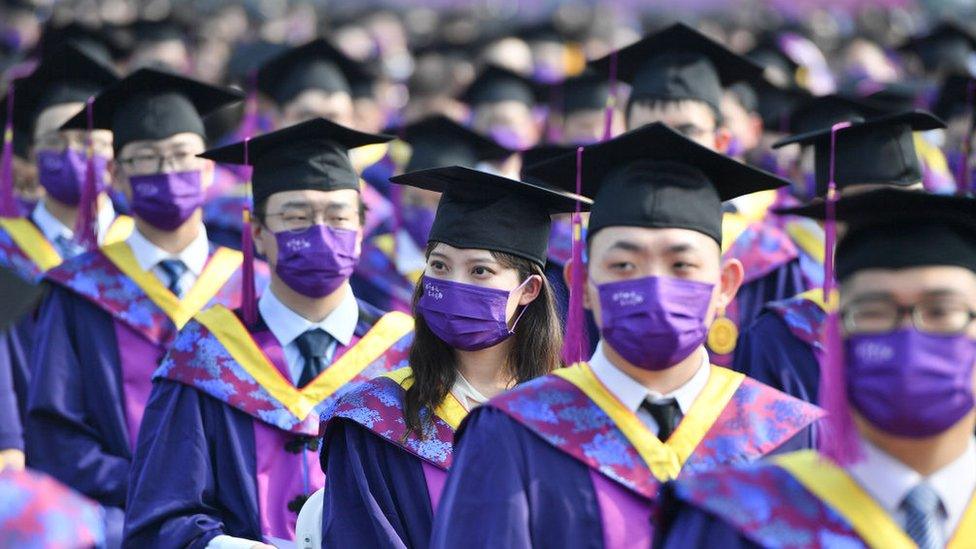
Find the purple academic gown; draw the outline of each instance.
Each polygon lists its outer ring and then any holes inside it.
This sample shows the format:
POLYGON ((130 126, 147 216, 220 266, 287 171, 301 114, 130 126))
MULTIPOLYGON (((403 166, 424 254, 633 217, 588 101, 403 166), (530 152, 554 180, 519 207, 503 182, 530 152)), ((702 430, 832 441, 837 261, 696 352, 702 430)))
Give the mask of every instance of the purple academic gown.
POLYGON ((48 476, 32 470, 16 471, 8 469, 0 473, 0 547, 24 549, 103 547, 105 542, 105 528, 102 509, 95 503, 64 486, 48 476))
POLYGON ((354 292, 360 299, 382 310, 410 313, 412 309, 412 299, 416 284, 399 272, 393 259, 377 244, 376 239, 388 239, 392 241, 395 236, 391 233, 384 233, 364 241, 360 258, 350 282, 354 292))
MULTIPOLYGON (((581 390, 561 377, 550 375, 529 382, 472 411, 456 434, 455 459, 435 518, 431 548, 490 547, 615 548, 649 546, 653 534, 652 521, 661 484, 614 421, 581 390)), ((721 465, 758 459, 764 455, 808 447, 812 441, 811 423, 820 417, 820 410, 745 378, 682 468, 682 474, 707 470, 721 465)))
POLYGON ((732 368, 785 393, 810 403, 818 404, 818 390, 820 379, 819 359, 822 348, 820 337, 827 315, 817 304, 801 295, 784 300, 771 302, 753 324, 740 335, 732 368))
MULTIPOLYGON (((152 372, 178 330, 171 319, 102 252, 106 247, 68 260, 45 275, 52 289, 40 310, 31 359, 33 376, 28 401, 26 440, 32 466, 51 475, 85 495, 101 503, 106 508, 110 545, 120 540, 130 462, 144 408, 150 392, 152 372)), ((240 268, 231 273, 203 272, 200 278, 212 276, 228 279, 210 302, 238 306, 240 299, 240 268)), ((122 242, 111 246, 127 246, 122 242)))
POLYGON ((429 546, 433 518, 452 459, 453 428, 437 415, 425 427, 422 437, 414 432, 407 433, 403 409, 404 390, 392 379, 380 376, 347 393, 322 415, 324 440, 321 462, 329 477, 324 493, 322 542, 325 547, 398 547, 425 548, 429 546))
POLYGON ((0 418, 4 418, 0 422, 0 450, 14 449, 23 450, 23 435, 21 419, 23 417, 22 402, 17 397, 10 360, 5 354, 9 346, 12 335, 9 329, 0 334, 0 418))
MULTIPOLYGON (((360 342, 367 346, 382 343, 384 350, 378 357, 357 367, 357 376, 320 402, 301 420, 238 363, 214 333, 198 318, 183 328, 157 372, 132 466, 125 531, 125 545, 142 547, 204 547, 215 537, 222 534, 254 540, 294 538, 295 520, 307 496, 324 485, 324 475, 316 464, 320 413, 334 400, 363 381, 403 365, 413 331, 392 340, 375 339, 381 334, 369 332, 383 322, 381 312, 360 301, 359 321, 350 345, 338 348, 332 365, 304 389, 311 390, 331 382, 330 369, 360 342)), ((262 321, 248 331, 240 322, 235 333, 249 336, 262 352, 264 364, 292 388, 282 347, 262 321)))

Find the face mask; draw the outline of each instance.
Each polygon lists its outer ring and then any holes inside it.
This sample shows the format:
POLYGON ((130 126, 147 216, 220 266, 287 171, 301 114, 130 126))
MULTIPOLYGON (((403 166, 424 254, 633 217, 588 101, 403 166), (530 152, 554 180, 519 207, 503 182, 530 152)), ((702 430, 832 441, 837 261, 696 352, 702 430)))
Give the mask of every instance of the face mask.
POLYGON ((638 279, 600 284, 598 288, 601 307, 601 333, 605 341, 629 363, 646 370, 664 370, 685 359, 705 341, 708 331, 705 324, 714 285, 666 277, 645 277, 638 279))
POLYGON ((532 277, 527 278, 520 286, 511 292, 467 284, 437 279, 424 276, 421 282, 423 286, 423 293, 417 304, 417 308, 433 333, 439 338, 453 348, 466 351, 475 351, 494 346, 514 334, 515 328, 526 308, 520 313, 511 329, 508 328, 506 311, 508 302, 511 294, 524 286, 532 277))
MULTIPOLYGON (((85 153, 69 148, 61 152, 49 151, 40 151, 37 155, 38 179, 41 184, 49 195, 59 202, 71 206, 77 206, 80 202, 82 189, 87 171, 87 157, 85 153)), ((96 180, 96 190, 99 194, 108 187, 105 177, 108 161, 106 157, 97 154, 93 156, 96 180)))
POLYGON ((425 247, 427 243, 429 234, 433 224, 436 212, 430 208, 414 205, 408 205, 401 208, 402 221, 402 225, 416 245, 421 248, 425 247))
POLYGON ((745 152, 745 149, 740 139, 736 136, 732 136, 729 143, 727 148, 726 155, 730 157, 737 157, 745 152))
POLYGON ((489 129, 489 136, 497 143, 510 150, 515 151, 521 151, 529 149, 532 145, 527 138, 508 126, 496 126, 489 129))
POLYGON ((132 191, 132 211, 137 216, 159 230, 172 231, 180 226, 203 204, 202 173, 198 171, 163 173, 129 177, 132 191))
POLYGON ((848 398, 864 418, 880 429, 895 436, 923 438, 939 434, 953 425, 974 408, 973 382, 973 366, 976 359, 976 342, 964 335, 930 335, 910 328, 882 334, 851 335, 846 342, 848 398))
POLYGON ((283 232, 275 233, 278 251, 275 272, 287 286, 299 294, 312 298, 319 298, 327 296, 337 289, 352 275, 359 258, 359 252, 357 248, 357 231, 333 228, 323 225, 314 225, 300 232, 283 232))

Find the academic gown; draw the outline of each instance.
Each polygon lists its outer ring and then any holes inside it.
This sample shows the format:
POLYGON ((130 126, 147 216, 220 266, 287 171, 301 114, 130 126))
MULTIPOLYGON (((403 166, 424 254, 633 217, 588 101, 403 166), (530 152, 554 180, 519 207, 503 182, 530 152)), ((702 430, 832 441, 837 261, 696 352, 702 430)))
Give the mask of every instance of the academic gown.
MULTIPOLYGON (((130 460, 151 386, 151 374, 179 329, 202 307, 214 303, 239 306, 241 253, 223 248, 213 248, 204 271, 182 300, 177 299, 151 272, 141 270, 127 242, 120 242, 70 259, 44 275, 52 290, 40 310, 31 356, 33 378, 28 399, 26 442, 32 465, 104 505, 109 516, 109 540, 120 537, 130 460)), ((259 289, 266 278, 266 269, 259 266, 259 289)))
POLYGON ((223 534, 253 540, 294 539, 295 521, 305 499, 324 484, 324 475, 316 464, 320 413, 341 395, 363 381, 405 364, 409 344, 412 340, 412 318, 401 313, 383 313, 360 301, 359 321, 349 346, 339 346, 333 363, 301 390, 292 385, 282 346, 262 321, 247 330, 237 314, 219 305, 201 313, 183 328, 157 371, 132 467, 124 544, 141 547, 205 547, 213 537, 223 534))
POLYGON ((21 418, 23 417, 22 400, 18 398, 14 385, 13 374, 9 358, 3 355, 8 347, 13 334, 8 330, 0 333, 0 418, 4 418, 0 422, 0 450, 15 449, 23 451, 24 447, 23 440, 23 434, 21 418))
MULTIPOLYGON (((30 379, 30 362, 29 353, 35 325, 34 315, 30 313, 15 323, 0 340, 0 368, 7 371, 1 375, 10 375, 18 414, 2 415, 4 425, 0 429, 5 431, 6 435, 0 435, 0 449, 13 448, 24 450, 22 437, 13 433, 22 431, 22 422, 25 417, 30 379)), ((63 260, 55 247, 29 218, 0 218, 0 265, 10 268, 28 282, 39 282, 46 271, 61 264, 63 260)), ((134 226, 134 220, 126 216, 118 216, 105 235, 106 244, 126 239, 134 226)))
POLYGON ((794 450, 811 445, 812 425, 823 413, 818 409, 719 366, 713 366, 707 386, 666 443, 659 441, 634 414, 611 395, 584 362, 527 383, 480 406, 467 417, 456 436, 455 461, 445 487, 434 523, 432 548, 463 547, 648 547, 652 538, 652 518, 657 509, 658 493, 663 481, 724 465, 753 460, 770 453, 794 450))
MULTIPOLYGON (((879 549, 909 549, 917 547, 884 509, 863 490, 851 476, 828 459, 811 450, 774 457, 767 462, 716 470, 673 482, 663 491, 663 514, 655 545, 664 549, 789 547, 804 548, 827 547, 871 547, 879 549)), ((976 538, 976 497, 974 497, 947 546, 951 549, 970 547, 976 538)))
POLYGON ((69 547, 103 547, 106 540, 102 509, 95 503, 64 486, 48 476, 30 469, 22 471, 4 470, 0 475, 0 546, 8 548, 29 549, 39 549, 69 547))
POLYGON ((404 394, 412 383, 410 368, 403 368, 365 383, 344 395, 322 415, 324 443, 320 462, 329 479, 324 491, 322 541, 325 547, 398 547, 425 548, 429 546, 432 522, 453 456, 452 445, 455 430, 467 412, 451 393, 436 410, 432 421, 426 424, 423 434, 407 433, 404 417, 404 394))
POLYGON ((413 294, 422 271, 405 275, 398 270, 395 259, 395 237, 393 233, 385 233, 374 236, 363 242, 361 255, 350 281, 354 293, 362 300, 382 310, 411 313, 413 294))
POLYGON ((810 403, 818 404, 818 391, 820 379, 820 356, 822 352, 822 333, 828 310, 835 310, 836 302, 826 307, 820 289, 813 289, 792 298, 769 303, 755 322, 740 335, 734 362, 733 369, 785 393, 810 403))

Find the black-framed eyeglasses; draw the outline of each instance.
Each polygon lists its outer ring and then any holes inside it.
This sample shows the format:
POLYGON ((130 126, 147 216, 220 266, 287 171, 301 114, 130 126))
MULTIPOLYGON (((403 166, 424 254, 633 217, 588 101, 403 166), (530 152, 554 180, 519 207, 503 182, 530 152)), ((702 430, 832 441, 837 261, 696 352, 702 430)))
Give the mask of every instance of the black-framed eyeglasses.
POLYGON ((957 334, 965 331, 976 318, 976 312, 965 302, 940 300, 919 303, 911 306, 903 306, 893 302, 884 300, 872 300, 851 303, 840 312, 847 333, 882 333, 896 330, 902 323, 906 316, 910 317, 913 325, 920 332, 935 334, 957 334))
POLYGON ((168 164, 173 169, 179 171, 192 169, 197 166, 198 159, 194 153, 182 151, 165 155, 159 154, 141 153, 118 159, 119 163, 126 167, 127 170, 134 173, 161 173, 168 164))
POLYGON ((314 225, 328 225, 337 228, 341 228, 358 215, 352 208, 330 208, 320 209, 308 204, 306 205, 296 205, 283 207, 279 212, 263 214, 263 218, 276 218, 280 219, 282 229, 288 232, 301 232, 314 225))

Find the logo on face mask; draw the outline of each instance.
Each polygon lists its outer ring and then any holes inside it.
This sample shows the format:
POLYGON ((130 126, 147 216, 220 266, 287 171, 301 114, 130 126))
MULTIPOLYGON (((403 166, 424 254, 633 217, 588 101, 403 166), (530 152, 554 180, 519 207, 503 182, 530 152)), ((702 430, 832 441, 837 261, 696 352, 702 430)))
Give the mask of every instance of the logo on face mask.
POLYGON ((441 300, 443 298, 443 294, 438 286, 427 282, 424 286, 425 292, 428 297, 437 301, 441 300))
POLYGON ((630 307, 642 304, 644 301, 644 297, 642 293, 634 291, 619 291, 621 292, 616 292, 611 296, 614 303, 620 306, 630 307))
POLYGON ((147 183, 143 184, 138 184, 135 188, 136 193, 144 197, 148 197, 156 195, 159 191, 158 187, 152 184, 147 183))
POLYGON ((891 346, 875 342, 868 342, 859 346, 855 349, 858 359, 865 363, 880 363, 888 361, 893 358, 894 350, 891 346))
POLYGON ((286 246, 288 250, 294 252, 298 252, 307 249, 311 247, 311 243, 305 239, 294 239, 286 242, 286 246))

